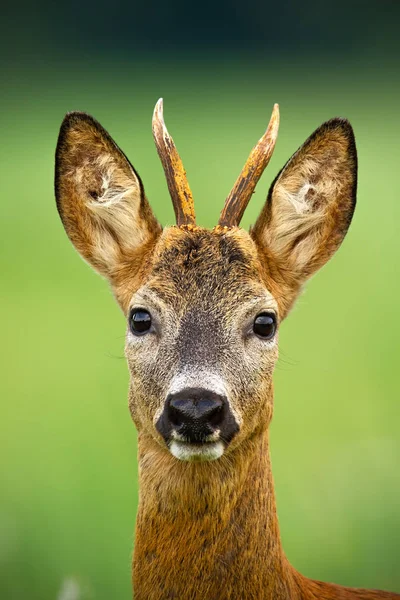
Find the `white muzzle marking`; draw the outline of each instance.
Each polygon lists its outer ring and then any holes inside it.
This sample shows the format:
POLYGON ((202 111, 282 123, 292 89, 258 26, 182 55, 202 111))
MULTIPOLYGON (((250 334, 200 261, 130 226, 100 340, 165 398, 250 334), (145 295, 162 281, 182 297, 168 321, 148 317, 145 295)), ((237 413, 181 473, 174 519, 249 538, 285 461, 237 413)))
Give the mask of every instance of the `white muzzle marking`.
POLYGON ((202 444, 193 444, 176 440, 172 440, 169 447, 171 454, 176 458, 183 461, 211 461, 220 458, 224 452, 224 445, 222 441, 213 442, 209 442, 202 444))

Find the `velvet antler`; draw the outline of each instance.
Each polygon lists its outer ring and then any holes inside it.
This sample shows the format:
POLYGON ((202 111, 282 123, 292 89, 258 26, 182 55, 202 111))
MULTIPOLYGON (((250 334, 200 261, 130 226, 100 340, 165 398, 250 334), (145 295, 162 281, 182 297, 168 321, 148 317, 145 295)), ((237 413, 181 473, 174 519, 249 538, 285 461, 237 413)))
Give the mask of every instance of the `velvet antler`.
POLYGON ((219 225, 229 227, 238 226, 256 185, 267 165, 272 155, 278 134, 279 122, 279 108, 277 103, 273 108, 272 115, 267 129, 265 133, 251 152, 247 161, 234 185, 232 190, 227 198, 219 220, 219 225))
POLYGON ((163 113, 163 100, 159 99, 154 110, 152 125, 154 138, 159 156, 163 165, 168 187, 173 204, 176 218, 177 225, 195 225, 195 215, 193 198, 182 162, 172 138, 169 134, 164 122, 163 113))

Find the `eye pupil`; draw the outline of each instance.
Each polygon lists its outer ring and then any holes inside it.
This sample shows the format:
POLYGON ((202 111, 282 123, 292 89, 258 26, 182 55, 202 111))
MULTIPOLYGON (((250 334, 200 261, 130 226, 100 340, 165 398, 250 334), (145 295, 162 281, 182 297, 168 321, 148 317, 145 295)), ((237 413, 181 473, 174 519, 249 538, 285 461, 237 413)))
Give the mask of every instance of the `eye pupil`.
POLYGON ((265 339, 270 339, 274 337, 276 330, 276 316, 272 313, 262 313, 255 318, 253 326, 253 330, 256 335, 265 339))
POLYGON ((131 332, 135 335, 140 335, 148 332, 151 327, 151 316, 149 312, 143 309, 133 309, 130 314, 130 320, 129 320, 131 332))

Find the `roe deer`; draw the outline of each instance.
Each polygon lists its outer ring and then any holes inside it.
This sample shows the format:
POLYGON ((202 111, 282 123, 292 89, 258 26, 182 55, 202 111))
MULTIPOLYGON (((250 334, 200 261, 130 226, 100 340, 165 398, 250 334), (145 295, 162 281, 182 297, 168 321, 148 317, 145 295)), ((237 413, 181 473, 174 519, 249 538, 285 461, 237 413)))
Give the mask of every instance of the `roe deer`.
POLYGON ((259 600, 356 598, 361 599, 400 598, 395 593, 347 588, 305 578, 290 565, 281 547, 270 462, 268 430, 273 411, 273 372, 278 356, 278 330, 306 280, 332 256, 341 244, 351 221, 356 201, 357 162, 354 135, 348 120, 335 118, 321 125, 290 159, 274 180, 262 212, 249 233, 239 227, 241 217, 274 148, 280 115, 275 104, 268 129, 252 151, 225 204, 218 224, 212 231, 196 226, 193 200, 179 154, 165 126, 160 99, 153 115, 153 133, 174 207, 177 225, 162 229, 153 214, 137 172, 106 131, 90 115, 74 111, 63 120, 56 150, 56 195, 58 209, 67 234, 84 259, 109 281, 116 299, 127 318, 126 352, 130 373, 129 408, 138 432, 140 495, 132 573, 135 600, 259 600))

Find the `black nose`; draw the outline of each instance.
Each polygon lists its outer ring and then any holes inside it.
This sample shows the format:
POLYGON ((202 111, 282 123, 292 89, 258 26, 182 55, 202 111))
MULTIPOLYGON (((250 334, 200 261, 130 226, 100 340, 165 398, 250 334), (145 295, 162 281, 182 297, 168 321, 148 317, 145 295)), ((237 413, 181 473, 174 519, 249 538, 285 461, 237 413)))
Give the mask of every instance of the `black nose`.
POLYGON ((190 428, 195 427, 206 430, 209 429, 211 434, 213 428, 217 428, 222 421, 223 417, 224 398, 221 397, 211 392, 202 390, 187 390, 170 396, 167 400, 167 406, 168 418, 178 431, 184 429, 189 426, 190 428))
POLYGON ((163 412, 157 424, 157 428, 166 440, 170 439, 172 431, 176 432, 185 441, 193 443, 200 443, 207 442, 207 438, 218 430, 221 434, 221 438, 228 441, 227 437, 231 438, 237 430, 237 426, 229 407, 227 399, 223 396, 211 391, 200 388, 188 388, 176 393, 170 394, 167 398, 163 412))

